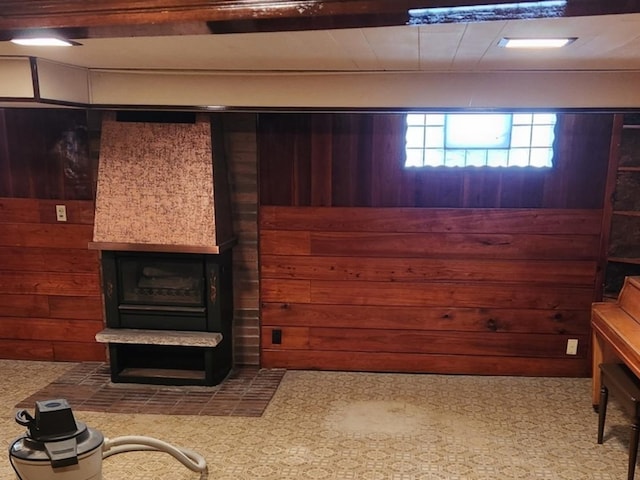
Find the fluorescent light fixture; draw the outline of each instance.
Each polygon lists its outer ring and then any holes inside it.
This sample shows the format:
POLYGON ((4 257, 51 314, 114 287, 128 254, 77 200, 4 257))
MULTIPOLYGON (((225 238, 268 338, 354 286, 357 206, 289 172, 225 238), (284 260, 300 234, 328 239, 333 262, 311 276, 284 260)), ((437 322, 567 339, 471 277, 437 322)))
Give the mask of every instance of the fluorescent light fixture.
POLYGON ((68 40, 63 39, 54 37, 34 37, 32 38, 16 38, 11 40, 11 42, 18 45, 27 46, 54 46, 63 47, 76 46, 81 44, 68 40))
POLYGON ((561 48, 575 41, 577 38, 502 38, 499 43, 499 46, 506 48, 526 48, 533 49, 556 48, 561 48))

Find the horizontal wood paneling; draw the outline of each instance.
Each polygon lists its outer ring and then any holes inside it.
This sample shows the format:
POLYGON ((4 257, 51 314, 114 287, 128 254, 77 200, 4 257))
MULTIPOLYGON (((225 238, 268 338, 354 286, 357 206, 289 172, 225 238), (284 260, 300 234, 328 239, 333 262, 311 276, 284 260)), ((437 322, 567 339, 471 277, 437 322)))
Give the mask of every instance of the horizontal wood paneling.
POLYGON ((401 353, 391 355, 386 352, 344 352, 309 350, 277 350, 264 348, 262 352, 262 362, 266 365, 278 365, 282 368, 297 369, 340 370, 386 372, 419 372, 449 374, 458 374, 463 372, 467 374, 488 375, 558 376, 575 376, 586 377, 590 375, 590 367, 583 358, 546 358, 524 357, 484 356, 473 357, 462 355, 444 355, 401 353))
POLYGON ((0 279, 0 291, 12 294, 32 294, 47 295, 96 296, 100 294, 100 282, 97 273, 86 274, 64 273, 36 272, 4 272, 0 279))
POLYGON ((293 368, 324 368, 455 373, 493 373, 479 370, 479 365, 490 365, 499 358, 506 366, 499 371, 527 375, 559 374, 582 375, 589 371, 590 317, 597 267, 601 210, 550 210, 547 225, 545 209, 504 210, 411 209, 263 207, 260 224, 261 260, 262 343, 263 365, 293 368), (578 355, 565 355, 568 338, 578 339, 578 355), (272 331, 281 331, 281 343, 273 344, 272 331), (351 363, 352 355, 370 364, 351 363), (532 366, 523 364, 522 359, 537 359, 532 366), (442 358, 454 358, 451 364, 443 365, 442 358), (349 219, 354 219, 354 229, 349 231, 349 219), (378 355, 384 351, 388 364, 378 355), (365 219, 372 220, 368 231, 365 219))
POLYGON ((3 315, 14 316, 47 316, 49 312, 49 303, 47 297, 33 294, 27 295, 9 295, 3 292, 0 295, 0 311, 3 315))
POLYGON ((99 344, 95 342, 90 343, 68 342, 52 342, 53 358, 56 361, 78 362, 89 361, 104 361, 105 357, 104 346, 103 344, 99 344))
POLYGON ((0 358, 6 359, 25 360, 49 361, 54 360, 54 349, 51 342, 40 342, 16 340, 6 340, 0 338, 0 358))
POLYGON ((68 249, 40 248, 6 247, 0 247, 0 264, 3 270, 23 272, 55 272, 78 273, 95 273, 99 267, 99 261, 98 252, 92 250, 68 249))
POLYGON ((104 360, 106 355, 105 347, 95 341, 95 334, 103 328, 102 301, 97 252, 88 250, 87 246, 92 236, 93 201, 67 201, 12 198, 1 198, 0 203, 0 345, 2 358, 69 361, 104 360), (56 222, 55 217, 55 204, 64 204, 67 208, 67 222, 56 222))
POLYGON ((369 329, 451 331, 533 333, 545 333, 579 335, 584 335, 590 332, 589 322, 590 312, 586 310, 482 308, 439 307, 427 308, 416 308, 408 306, 389 306, 337 305, 298 303, 275 303, 263 302, 261 316, 263 327, 294 327, 300 325, 311 327, 355 328, 369 329))
POLYGON ((260 211, 260 225, 262 229, 269 230, 371 232, 420 233, 478 233, 541 234, 600 235, 599 223, 602 214, 601 210, 529 209, 461 209, 379 208, 337 207, 331 208, 299 207, 283 208, 263 206, 260 211))
POLYGON ((22 318, 1 317, 0 322, 0 338, 11 338, 19 340, 62 341, 67 341, 71 340, 84 343, 91 343, 94 341, 95 333, 103 328, 102 320, 67 320, 40 318, 29 318, 28 323, 22 318))
POLYGON ((593 283, 593 273, 596 266, 595 260, 518 260, 486 259, 401 258, 337 256, 312 256, 263 254, 261 258, 261 268, 264 276, 273 279, 304 279, 337 281, 350 280, 395 282, 436 281, 462 281, 467 280, 497 282, 517 282, 522 281, 523 276, 527 276, 531 284, 548 283, 553 284, 566 283, 591 287, 593 283))
POLYGON ((416 233, 310 232, 308 239, 296 232, 292 236, 289 231, 264 231, 261 236, 261 246, 264 253, 280 254, 284 253, 297 254, 353 256, 357 255, 395 257, 420 257, 469 258, 552 259, 572 260, 587 259, 596 260, 598 255, 599 237, 595 235, 543 235, 521 234, 502 234, 416 233))
POLYGON ((48 298, 50 317, 60 319, 77 319, 98 320, 103 321, 102 300, 101 295, 95 296, 65 296, 49 295, 48 298))
MULTIPOLYGON (((572 337, 565 335, 550 336, 545 334, 524 334, 502 333, 498 335, 493 333, 475 332, 406 330, 398 330, 365 328, 355 329, 307 327, 287 327, 282 330, 282 344, 284 348, 329 351, 407 353, 489 356, 560 358, 565 357, 566 342, 568 338, 577 338, 579 342, 578 358, 585 358, 588 350, 588 335, 576 335, 572 337)), ((269 339, 273 327, 265 327, 265 348, 271 348, 275 346, 269 339)))
POLYGON ((86 249, 88 244, 92 237, 93 231, 93 226, 89 225, 59 224, 52 225, 48 224, 16 224, 0 222, 4 223, 0 232, 0 246, 19 247, 56 248, 67 249, 65 248, 86 249))
POLYGON ((264 277, 261 284, 262 300, 266 302, 297 303, 307 302, 322 304, 399 306, 432 307, 450 306, 476 308, 570 309, 583 308, 592 301, 593 289, 581 287, 563 287, 556 285, 525 285, 524 282, 511 284, 478 282, 456 283, 435 282, 431 283, 388 282, 358 282, 348 281, 338 282, 271 279, 264 277))

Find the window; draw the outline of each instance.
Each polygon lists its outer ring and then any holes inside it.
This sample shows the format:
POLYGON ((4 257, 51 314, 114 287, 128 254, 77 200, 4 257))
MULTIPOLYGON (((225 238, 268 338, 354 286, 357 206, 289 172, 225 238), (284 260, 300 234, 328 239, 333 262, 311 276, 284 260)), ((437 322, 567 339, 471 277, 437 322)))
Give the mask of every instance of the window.
POLYGON ((455 114, 420 113, 407 115, 406 151, 405 167, 525 167, 552 168, 554 133, 557 115, 550 113, 470 114, 455 114))

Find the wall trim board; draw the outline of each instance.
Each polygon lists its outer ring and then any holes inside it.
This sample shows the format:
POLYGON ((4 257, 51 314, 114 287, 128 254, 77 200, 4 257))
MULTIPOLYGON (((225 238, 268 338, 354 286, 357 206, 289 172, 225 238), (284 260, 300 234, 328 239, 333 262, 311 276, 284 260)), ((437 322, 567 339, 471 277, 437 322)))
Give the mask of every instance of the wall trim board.
POLYGON ((640 108, 640 91, 635 87, 640 81, 640 71, 513 71, 491 72, 429 72, 407 71, 383 72, 257 72, 136 70, 94 69, 59 63, 39 58, 0 56, 0 105, 147 109, 157 107, 208 111, 243 109, 267 110, 271 109, 316 110, 396 110, 417 109, 476 110, 525 109, 614 110, 640 108))

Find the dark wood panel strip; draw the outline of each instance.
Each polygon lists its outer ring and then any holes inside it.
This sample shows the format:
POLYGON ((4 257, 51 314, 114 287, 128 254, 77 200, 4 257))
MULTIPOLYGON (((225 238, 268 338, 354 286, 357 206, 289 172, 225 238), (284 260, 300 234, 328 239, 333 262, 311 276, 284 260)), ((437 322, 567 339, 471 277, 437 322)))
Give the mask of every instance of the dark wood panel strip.
POLYGON ((0 339, 0 358, 18 360, 45 361, 54 361, 53 345, 48 341, 33 341, 11 340, 6 340, 0 339))
POLYGON ((260 228, 271 230, 293 230, 331 232, 382 232, 405 233, 509 233, 599 235, 601 226, 602 210, 520 209, 447 209, 413 208, 301 207, 285 207, 264 206, 260 207, 260 228))
POLYGON ((263 302, 261 310, 261 322, 262 326, 283 327, 316 327, 423 330, 434 331, 438 330, 480 332, 537 333, 583 335, 590 333, 590 309, 576 310, 540 310, 530 309, 414 307, 392 306, 328 305, 323 304, 271 303, 263 302))
POLYGON ((442 355, 399 353, 391 354, 384 352, 356 352, 310 351, 297 350, 281 351, 266 349, 261 353, 261 365, 265 368, 275 368, 327 370, 392 372, 452 374, 545 376, 568 377, 590 377, 590 359, 580 358, 560 358, 510 357, 458 355, 442 355))
POLYGON ((13 224, 9 223, 4 225, 0 230, 0 246, 42 247, 49 248, 70 248, 87 249, 88 242, 91 240, 93 233, 93 227, 89 225, 57 224, 13 224))
MULTIPOLYGON (((411 330, 325 328, 314 327, 308 328, 288 327, 281 329, 282 344, 276 345, 272 344, 270 335, 265 334, 271 331, 272 327, 263 327, 263 343, 265 348, 299 349, 359 352, 363 351, 397 353, 445 354, 456 355, 491 356, 562 358, 566 357, 565 349, 569 336, 565 335, 494 333, 462 332, 439 331, 435 332, 411 330)), ((578 343, 577 357, 583 358, 587 357, 589 335, 577 335, 578 343)))
MULTIPOLYGON (((309 350, 365 351, 397 353, 410 353, 484 355, 515 357, 522 356, 527 357, 564 358, 568 336, 564 335, 494 333, 459 332, 437 332, 390 330, 346 329, 311 328, 309 334, 309 350)), ((579 342, 577 357, 585 358, 588 350, 588 335, 576 336, 579 342)), ((283 339, 288 331, 283 330, 283 339)))
POLYGON ((104 327, 102 320, 61 320, 41 318, 30 318, 26 320, 24 318, 4 317, 0 317, 0 338, 6 339, 23 340, 60 341, 95 342, 95 334, 102 330, 104 327))
POLYGON ((0 276, 0 291, 9 294, 65 295, 76 296, 95 296, 100 295, 101 291, 98 273, 91 274, 56 273, 48 272, 3 272, 0 276))
POLYGON ((66 319, 72 319, 103 320, 103 299, 102 295, 92 296, 59 296, 49 296, 48 299, 50 310, 49 318, 66 319))
MULTIPOLYGON (((365 282, 311 281, 311 303, 320 304, 416 306, 431 307, 519 308, 532 309, 585 309, 591 307, 592 289, 588 288, 532 285, 516 285, 508 284, 435 282, 430 284, 420 283, 365 282)), ((263 301, 299 303, 288 291, 288 283, 292 280, 264 280, 270 284, 269 292, 263 291, 263 301)))
POLYGON ((308 303, 311 301, 310 286, 310 281, 306 280, 275 280, 265 279, 260 281, 260 287, 261 297, 267 301, 282 301, 283 297, 287 299, 283 301, 290 302, 308 303))
MULTIPOLYGON (((39 200, 30 198, 0 198, 0 224, 7 223, 40 223, 40 205, 39 200)), ((9 176, 4 173, 3 176, 9 176)))
POLYGON ((81 273, 97 273, 99 269, 99 257, 96 251, 73 249, 65 249, 17 247, 0 247, 0 271, 66 272, 81 273))
POLYGON ((107 359, 106 348, 104 345, 93 342, 84 343, 78 342, 53 342, 53 360, 56 361, 75 362, 98 361, 104 361, 107 359))
POLYGON ((261 256, 260 273, 263 278, 279 278, 325 280, 342 280, 412 282, 423 281, 493 281, 574 285, 593 286, 596 273, 596 262, 592 260, 584 261, 538 260, 458 259, 355 257, 272 255, 266 254, 261 256))
POLYGON ((3 291, 0 295, 0 311, 4 315, 26 317, 45 317, 49 315, 49 305, 46 297, 41 295, 9 294, 3 291))
POLYGON ((299 255, 308 255, 311 253, 310 248, 310 236, 309 232, 289 232, 267 231, 262 231, 260 234, 260 253, 275 253, 279 252, 284 254, 299 255))
MULTIPOLYGON (((576 235, 490 234, 407 233, 400 234, 386 233, 332 233, 312 232, 311 237, 311 255, 318 255, 404 257, 419 257, 521 259, 537 259, 592 260, 597 258, 599 250, 599 236, 576 235)), ((265 249, 264 253, 288 254, 283 248, 273 245, 278 249, 274 251, 265 249)), ((280 231, 280 237, 285 242, 289 234, 280 231)))

